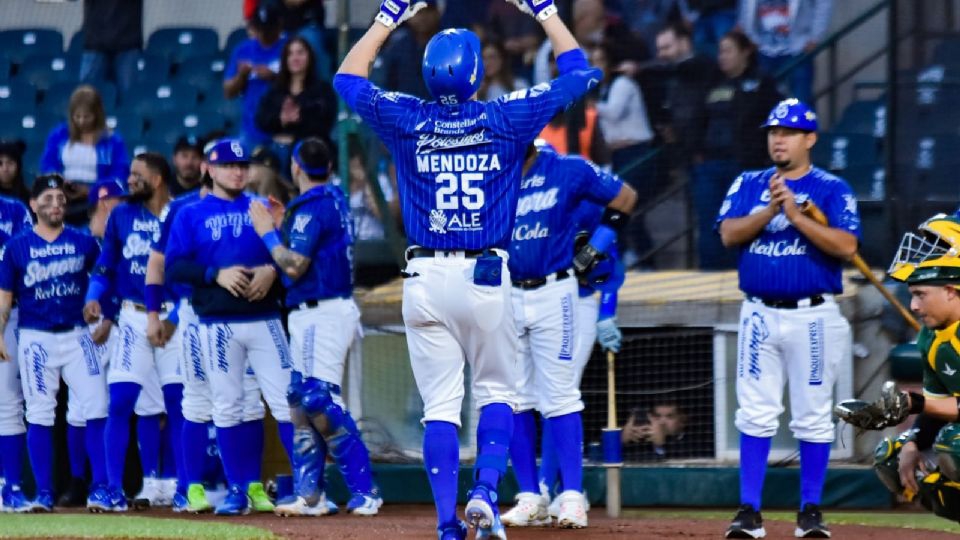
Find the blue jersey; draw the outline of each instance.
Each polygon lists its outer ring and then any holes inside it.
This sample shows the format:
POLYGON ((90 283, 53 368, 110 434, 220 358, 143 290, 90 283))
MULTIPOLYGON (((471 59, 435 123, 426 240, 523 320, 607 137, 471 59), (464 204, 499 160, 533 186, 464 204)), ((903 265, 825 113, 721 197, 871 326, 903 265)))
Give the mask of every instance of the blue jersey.
POLYGON ((279 317, 279 287, 275 285, 265 298, 257 302, 235 297, 215 282, 217 270, 238 265, 250 268, 274 263, 272 257, 254 229, 248 210, 252 197, 244 192, 231 201, 211 195, 182 207, 173 218, 165 253, 166 276, 173 281, 183 280, 193 285, 192 304, 202 323, 238 321, 267 320, 279 317))
POLYGON ((45 331, 64 330, 83 325, 82 311, 90 273, 99 254, 97 242, 90 236, 70 227, 65 227, 59 236, 53 242, 48 242, 35 233, 32 229, 23 231, 9 239, 0 252, 0 289, 12 292, 19 305, 19 327, 45 331))
MULTIPOLYGON (((154 237, 150 248, 158 253, 165 254, 167 243, 169 238, 171 225, 176 214, 185 206, 201 199, 198 191, 192 191, 181 196, 173 200, 169 203, 160 217, 160 231, 158 235, 154 237)), ((192 290, 190 286, 181 282, 175 282, 165 278, 165 288, 174 299, 178 300, 182 298, 190 298, 192 294, 192 290)))
POLYGON ((463 104, 448 106, 393 92, 385 92, 361 76, 336 74, 334 85, 347 103, 372 127, 389 149, 396 163, 399 197, 405 228, 410 244, 437 249, 459 249, 508 248, 513 227, 522 166, 527 148, 553 116, 589 90, 600 77, 595 69, 578 69, 561 76, 554 81, 512 93, 492 102, 469 101, 463 104))
POLYGON ((510 246, 509 267, 512 279, 520 280, 543 277, 552 273, 571 267, 575 234, 579 231, 577 222, 570 217, 585 200, 604 207, 620 193, 623 182, 615 176, 601 171, 597 166, 578 156, 563 156, 549 149, 540 149, 536 160, 521 182, 520 196, 516 212, 516 221, 510 246))
POLYGON ((283 238, 290 250, 311 259, 311 263, 304 274, 294 282, 287 283, 286 305, 291 308, 303 302, 336 298, 349 298, 352 294, 352 252, 354 240, 348 200, 338 186, 322 185, 313 188, 293 200, 288 206, 282 229, 283 238))
POLYGON ((94 276, 102 276, 121 300, 127 300, 141 304, 144 303, 146 268, 152 241, 160 233, 160 219, 142 203, 124 203, 119 205, 111 212, 106 225, 100 256, 94 269, 94 276))
MULTIPOLYGON (((741 290, 749 296, 767 299, 792 300, 824 293, 842 293, 841 260, 824 253, 795 228, 781 211, 766 226, 757 238, 739 247, 739 281, 741 290)), ((860 222, 855 195, 845 181, 814 166, 809 173, 799 179, 787 181, 787 186, 794 192, 797 205, 807 200, 813 201, 825 214, 831 227, 851 233, 860 239, 860 222)), ((734 180, 719 211, 717 224, 726 219, 747 216, 765 209, 770 201, 769 182, 775 172, 774 167, 763 171, 746 172, 734 180)))
POLYGON ((30 212, 24 204, 19 200, 4 196, 0 196, 0 244, 23 230, 32 228, 33 224, 30 212))

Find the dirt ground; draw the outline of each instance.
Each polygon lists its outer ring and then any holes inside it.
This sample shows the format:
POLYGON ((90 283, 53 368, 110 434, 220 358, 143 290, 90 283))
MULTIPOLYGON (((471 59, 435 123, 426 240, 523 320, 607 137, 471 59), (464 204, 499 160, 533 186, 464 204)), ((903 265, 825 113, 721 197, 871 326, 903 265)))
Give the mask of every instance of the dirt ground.
MULTIPOLYGON (((315 518, 280 518, 269 515, 255 515, 233 518, 176 515, 166 511, 157 510, 144 513, 152 517, 170 517, 206 520, 228 520, 232 523, 245 524, 268 529, 280 536, 291 539, 324 538, 343 540, 385 540, 399 537, 428 539, 436 538, 433 509, 425 505, 386 505, 378 516, 365 518, 344 514, 315 518)), ((652 539, 657 538, 721 539, 729 522, 721 521, 678 519, 610 519, 605 516, 604 509, 591 510, 589 528, 577 531, 552 528, 508 529, 509 540, 582 540, 616 538, 652 539)), ((945 532, 926 531, 843 525, 832 526, 833 538, 845 540, 907 540, 911 539, 936 540, 956 540, 958 536, 945 532)), ((767 522, 767 538, 793 538, 794 524, 781 522, 767 522)))

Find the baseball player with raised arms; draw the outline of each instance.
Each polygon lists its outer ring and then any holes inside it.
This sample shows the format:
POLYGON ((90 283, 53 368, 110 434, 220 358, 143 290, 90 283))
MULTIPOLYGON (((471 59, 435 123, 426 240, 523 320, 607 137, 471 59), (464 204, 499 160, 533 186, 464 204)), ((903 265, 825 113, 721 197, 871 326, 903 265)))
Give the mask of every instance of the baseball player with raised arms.
POLYGON ((199 319, 199 335, 205 363, 205 373, 212 395, 212 414, 225 473, 230 486, 226 501, 215 509, 219 515, 246 514, 252 509, 261 512, 273 511, 274 507, 266 495, 259 477, 262 452, 263 411, 253 420, 249 419, 245 375, 251 367, 264 397, 278 423, 281 439, 288 456, 292 457, 293 427, 285 394, 289 384, 292 362, 280 319, 279 287, 276 282, 277 270, 267 249, 257 235, 247 211, 253 198, 244 192, 250 157, 237 139, 220 139, 207 152, 208 171, 214 183, 209 195, 180 209, 173 219, 165 254, 165 277, 172 282, 184 282, 192 286, 192 305, 199 319))
POLYGON ((477 431, 478 446, 474 478, 465 513, 478 538, 506 538, 497 507, 497 486, 506 469, 517 396, 515 391, 517 342, 514 326, 507 250, 513 230, 522 167, 528 146, 553 116, 585 93, 601 79, 559 16, 552 0, 518 0, 511 2, 540 21, 557 54, 560 77, 550 82, 510 94, 490 103, 473 100, 484 75, 478 36, 465 29, 444 30, 432 38, 426 48, 421 70, 434 102, 380 89, 368 80, 370 65, 390 33, 426 3, 384 0, 374 23, 347 54, 333 82, 343 99, 373 128, 395 157, 404 225, 409 239, 403 296, 403 314, 412 369, 424 404, 424 459, 438 514, 438 536, 442 539, 464 539, 467 527, 456 516, 460 415, 463 396, 464 359, 471 364, 473 397, 480 409, 477 431))
MULTIPOLYGON (((159 217, 170 201, 168 186, 172 179, 172 172, 165 158, 159 154, 148 152, 137 155, 131 163, 128 181, 128 201, 115 208, 108 219, 100 256, 91 278, 84 309, 85 320, 89 323, 97 322, 102 316, 100 301, 106 291, 113 290, 122 301, 118 324, 118 341, 108 369, 109 413, 106 429, 108 475, 113 511, 126 511, 127 504, 123 489, 123 478, 129 433, 130 418, 143 389, 159 384, 162 389, 164 405, 139 416, 137 432, 144 479, 142 492, 134 499, 140 505, 159 502, 161 491, 159 480, 160 416, 166 410, 167 421, 174 433, 180 433, 182 418, 180 406, 182 382, 177 363, 178 342, 171 343, 162 348, 154 348, 147 340, 147 321, 144 280, 151 241, 159 233, 160 223, 159 217)), ((175 453, 178 466, 182 466, 180 453, 175 453)))
POLYGON ((291 175, 302 194, 289 204, 279 231, 275 228, 273 217, 265 206, 258 202, 251 203, 249 212, 255 227, 282 272, 287 291, 285 302, 289 310, 288 325, 294 366, 291 385, 287 394, 295 427, 294 477, 297 481, 294 499, 277 505, 276 513, 280 515, 323 515, 329 512, 323 492, 323 467, 328 449, 335 460, 352 496, 347 505, 348 512, 359 515, 376 515, 382 502, 373 484, 369 454, 358 429, 341 396, 344 363, 350 346, 359 332, 360 313, 352 297, 353 281, 352 254, 354 240, 348 202, 341 188, 329 182, 331 168, 329 148, 319 138, 307 138, 297 144, 292 152, 291 175))
POLYGON ((740 508, 725 535, 729 538, 759 538, 765 536, 761 514, 761 495, 772 438, 778 428, 784 382, 789 384, 791 415, 790 429, 799 441, 801 469, 801 503, 795 534, 799 537, 829 537, 819 506, 835 429, 832 417, 832 394, 839 364, 851 355, 851 329, 832 296, 842 292, 842 263, 857 251, 860 227, 856 199, 846 182, 810 164, 810 150, 817 141, 816 113, 796 99, 786 99, 772 109, 765 124, 769 154, 775 166, 767 170, 745 172, 734 180, 716 218, 723 245, 739 249, 739 284, 746 297, 741 310, 738 343, 736 428, 740 431, 740 508), (830 225, 822 225, 801 212, 800 205, 809 200, 825 213, 830 225))
MULTIPOLYGON (((3 488, 0 492, 0 507, 7 512, 23 512, 29 510, 30 504, 23 492, 21 484, 24 453, 26 446, 26 427, 24 423, 24 403, 18 364, 16 332, 19 317, 17 308, 11 306, 9 318, 3 335, 10 358, 0 358, 0 403, 0 475, 4 480, 3 488)), ((0 195, 0 245, 4 244, 9 238, 34 227, 29 211, 21 201, 0 195)))
MULTIPOLYGON (((550 148, 530 146, 525 165, 510 251, 509 266, 513 289, 512 294, 513 310, 520 341, 518 361, 522 374, 516 385, 520 399, 510 446, 510 456, 519 487, 518 504, 503 516, 503 524, 510 526, 538 526, 550 523, 546 499, 539 493, 536 460, 536 409, 550 428, 556 448, 563 491, 559 496, 558 525, 563 528, 587 527, 586 502, 582 491, 583 431, 581 413, 583 406, 579 389, 580 371, 575 358, 580 322, 577 317, 578 284, 572 267, 571 251, 578 223, 570 218, 584 200, 609 208, 603 219, 605 226, 621 227, 636 204, 636 192, 613 175, 604 172, 584 158, 559 155, 550 148)), ((595 318, 582 323, 593 326, 595 318)))
MULTIPOLYGON (((23 394, 26 402, 27 444, 37 489, 30 511, 50 512, 54 507, 52 476, 53 443, 52 432, 55 416, 56 398, 61 376, 70 389, 71 405, 86 422, 86 440, 94 486, 86 503, 91 510, 109 510, 103 434, 107 415, 107 396, 105 375, 89 330, 82 320, 83 295, 92 269, 99 253, 99 248, 94 238, 62 224, 66 208, 63 177, 54 174, 37 177, 31 191, 31 208, 39 220, 35 226, 12 237, 0 252, 0 331, 6 331, 15 299, 19 306, 18 337, 18 357, 23 394)), ((0 340, 0 358, 10 360, 9 346, 5 337, 0 340)))

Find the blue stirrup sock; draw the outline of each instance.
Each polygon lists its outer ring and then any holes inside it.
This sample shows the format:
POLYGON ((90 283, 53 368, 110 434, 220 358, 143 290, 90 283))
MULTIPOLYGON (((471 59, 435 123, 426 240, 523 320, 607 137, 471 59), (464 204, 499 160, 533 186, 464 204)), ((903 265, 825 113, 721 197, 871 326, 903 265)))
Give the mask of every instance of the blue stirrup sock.
POLYGON ((107 418, 100 418, 98 419, 87 420, 87 425, 85 429, 85 434, 86 452, 89 459, 92 476, 91 486, 106 486, 108 482, 108 477, 106 460, 105 439, 105 429, 107 422, 107 418))
POLYGON ((492 403, 481 408, 477 429, 477 457, 474 469, 474 481, 485 485, 491 489, 496 490, 500 480, 506 471, 509 454, 509 446, 514 426, 514 415, 511 407, 503 403, 492 403))
POLYGON ((823 443, 811 442, 800 440, 799 444, 800 448, 801 496, 801 509, 808 503, 820 505, 822 492, 829 461, 830 443, 823 443))
POLYGON ((209 442, 208 433, 208 427, 206 423, 200 423, 184 420, 182 425, 183 461, 183 467, 182 476, 185 490, 191 484, 202 482, 205 465, 208 459, 207 450, 209 442))
POLYGON ((187 485, 183 471, 185 467, 184 447, 181 439, 184 420, 182 410, 183 384, 169 384, 162 387, 167 417, 163 447, 165 451, 163 455, 163 476, 167 478, 176 477, 178 490, 181 494, 186 494, 187 485))
POLYGON ((139 452, 143 477, 157 478, 159 474, 160 438, 160 419, 161 415, 152 415, 148 416, 139 416, 137 424, 137 435, 139 452))
POLYGON ((756 511, 761 511, 762 492, 772 438, 768 437, 756 437, 741 433, 740 438, 740 492, 741 504, 750 504, 756 511))
MULTIPOLYGON (((254 453, 255 441, 248 440, 246 436, 251 431, 244 423, 229 427, 216 427, 217 441, 225 475, 229 485, 238 485, 245 487, 248 482, 249 475, 245 462, 247 455, 254 453)), ((206 437, 204 437, 204 447, 206 447, 206 437)))
POLYGON ((108 482, 110 489, 122 490, 126 454, 129 441, 129 424, 141 388, 139 384, 126 382, 109 384, 109 399, 108 416, 104 432, 108 482))
POLYGON ((294 426, 292 422, 277 422, 279 438, 288 458, 289 462, 293 464, 294 444, 294 426))
POLYGON ((424 464, 431 487, 437 512, 439 528, 458 523, 456 514, 459 465, 459 444, 457 426, 452 423, 440 421, 427 421, 425 425, 423 444, 424 464))
POLYGON ((24 452, 26 448, 26 433, 7 436, 0 436, 0 471, 5 479, 6 485, 10 486, 22 484, 22 471, 24 452))
POLYGON ((28 424, 27 437, 27 443, 31 466, 34 476, 37 491, 46 490, 52 490, 52 455, 53 451, 52 432, 52 427, 35 424, 28 424))
POLYGON ((583 456, 583 429, 580 411, 564 415, 546 419, 546 423, 551 425, 563 489, 582 492, 583 456))
POLYGON ((241 424, 244 436, 242 447, 243 457, 242 482, 245 486, 252 482, 261 482, 261 477, 262 457, 264 452, 265 438, 264 421, 261 419, 247 422, 241 424))
POLYGON ((528 410, 513 415, 514 423, 514 428, 509 448, 509 453, 511 462, 520 492, 538 493, 536 459, 535 451, 536 423, 534 410, 528 410))
POLYGON ((67 429, 67 450, 70 467, 71 476, 74 478, 85 479, 87 466, 86 429, 84 426, 76 426, 68 424, 67 429))
POLYGON ((541 484, 545 486, 552 497, 554 493, 559 493, 563 491, 562 482, 558 490, 555 491, 559 477, 559 466, 557 452, 552 433, 551 423, 543 421, 542 426, 541 453, 541 461, 538 480, 541 484))

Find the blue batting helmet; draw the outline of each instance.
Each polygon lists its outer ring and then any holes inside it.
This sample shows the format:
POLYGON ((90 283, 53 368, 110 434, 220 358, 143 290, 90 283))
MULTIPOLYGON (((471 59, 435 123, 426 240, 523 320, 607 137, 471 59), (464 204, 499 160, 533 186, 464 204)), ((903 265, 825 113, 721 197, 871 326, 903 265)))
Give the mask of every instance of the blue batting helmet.
POLYGON ((789 98, 781 101, 771 110, 765 123, 761 126, 762 128, 779 127, 785 127, 804 131, 813 132, 817 131, 818 127, 816 115, 811 108, 802 102, 795 98, 789 98))
POLYGON ((484 76, 484 69, 481 56, 481 46, 478 36, 467 29, 448 29, 437 34, 428 43, 423 57, 422 72, 426 85, 432 96, 442 104, 449 105, 464 103, 477 91, 484 76))

